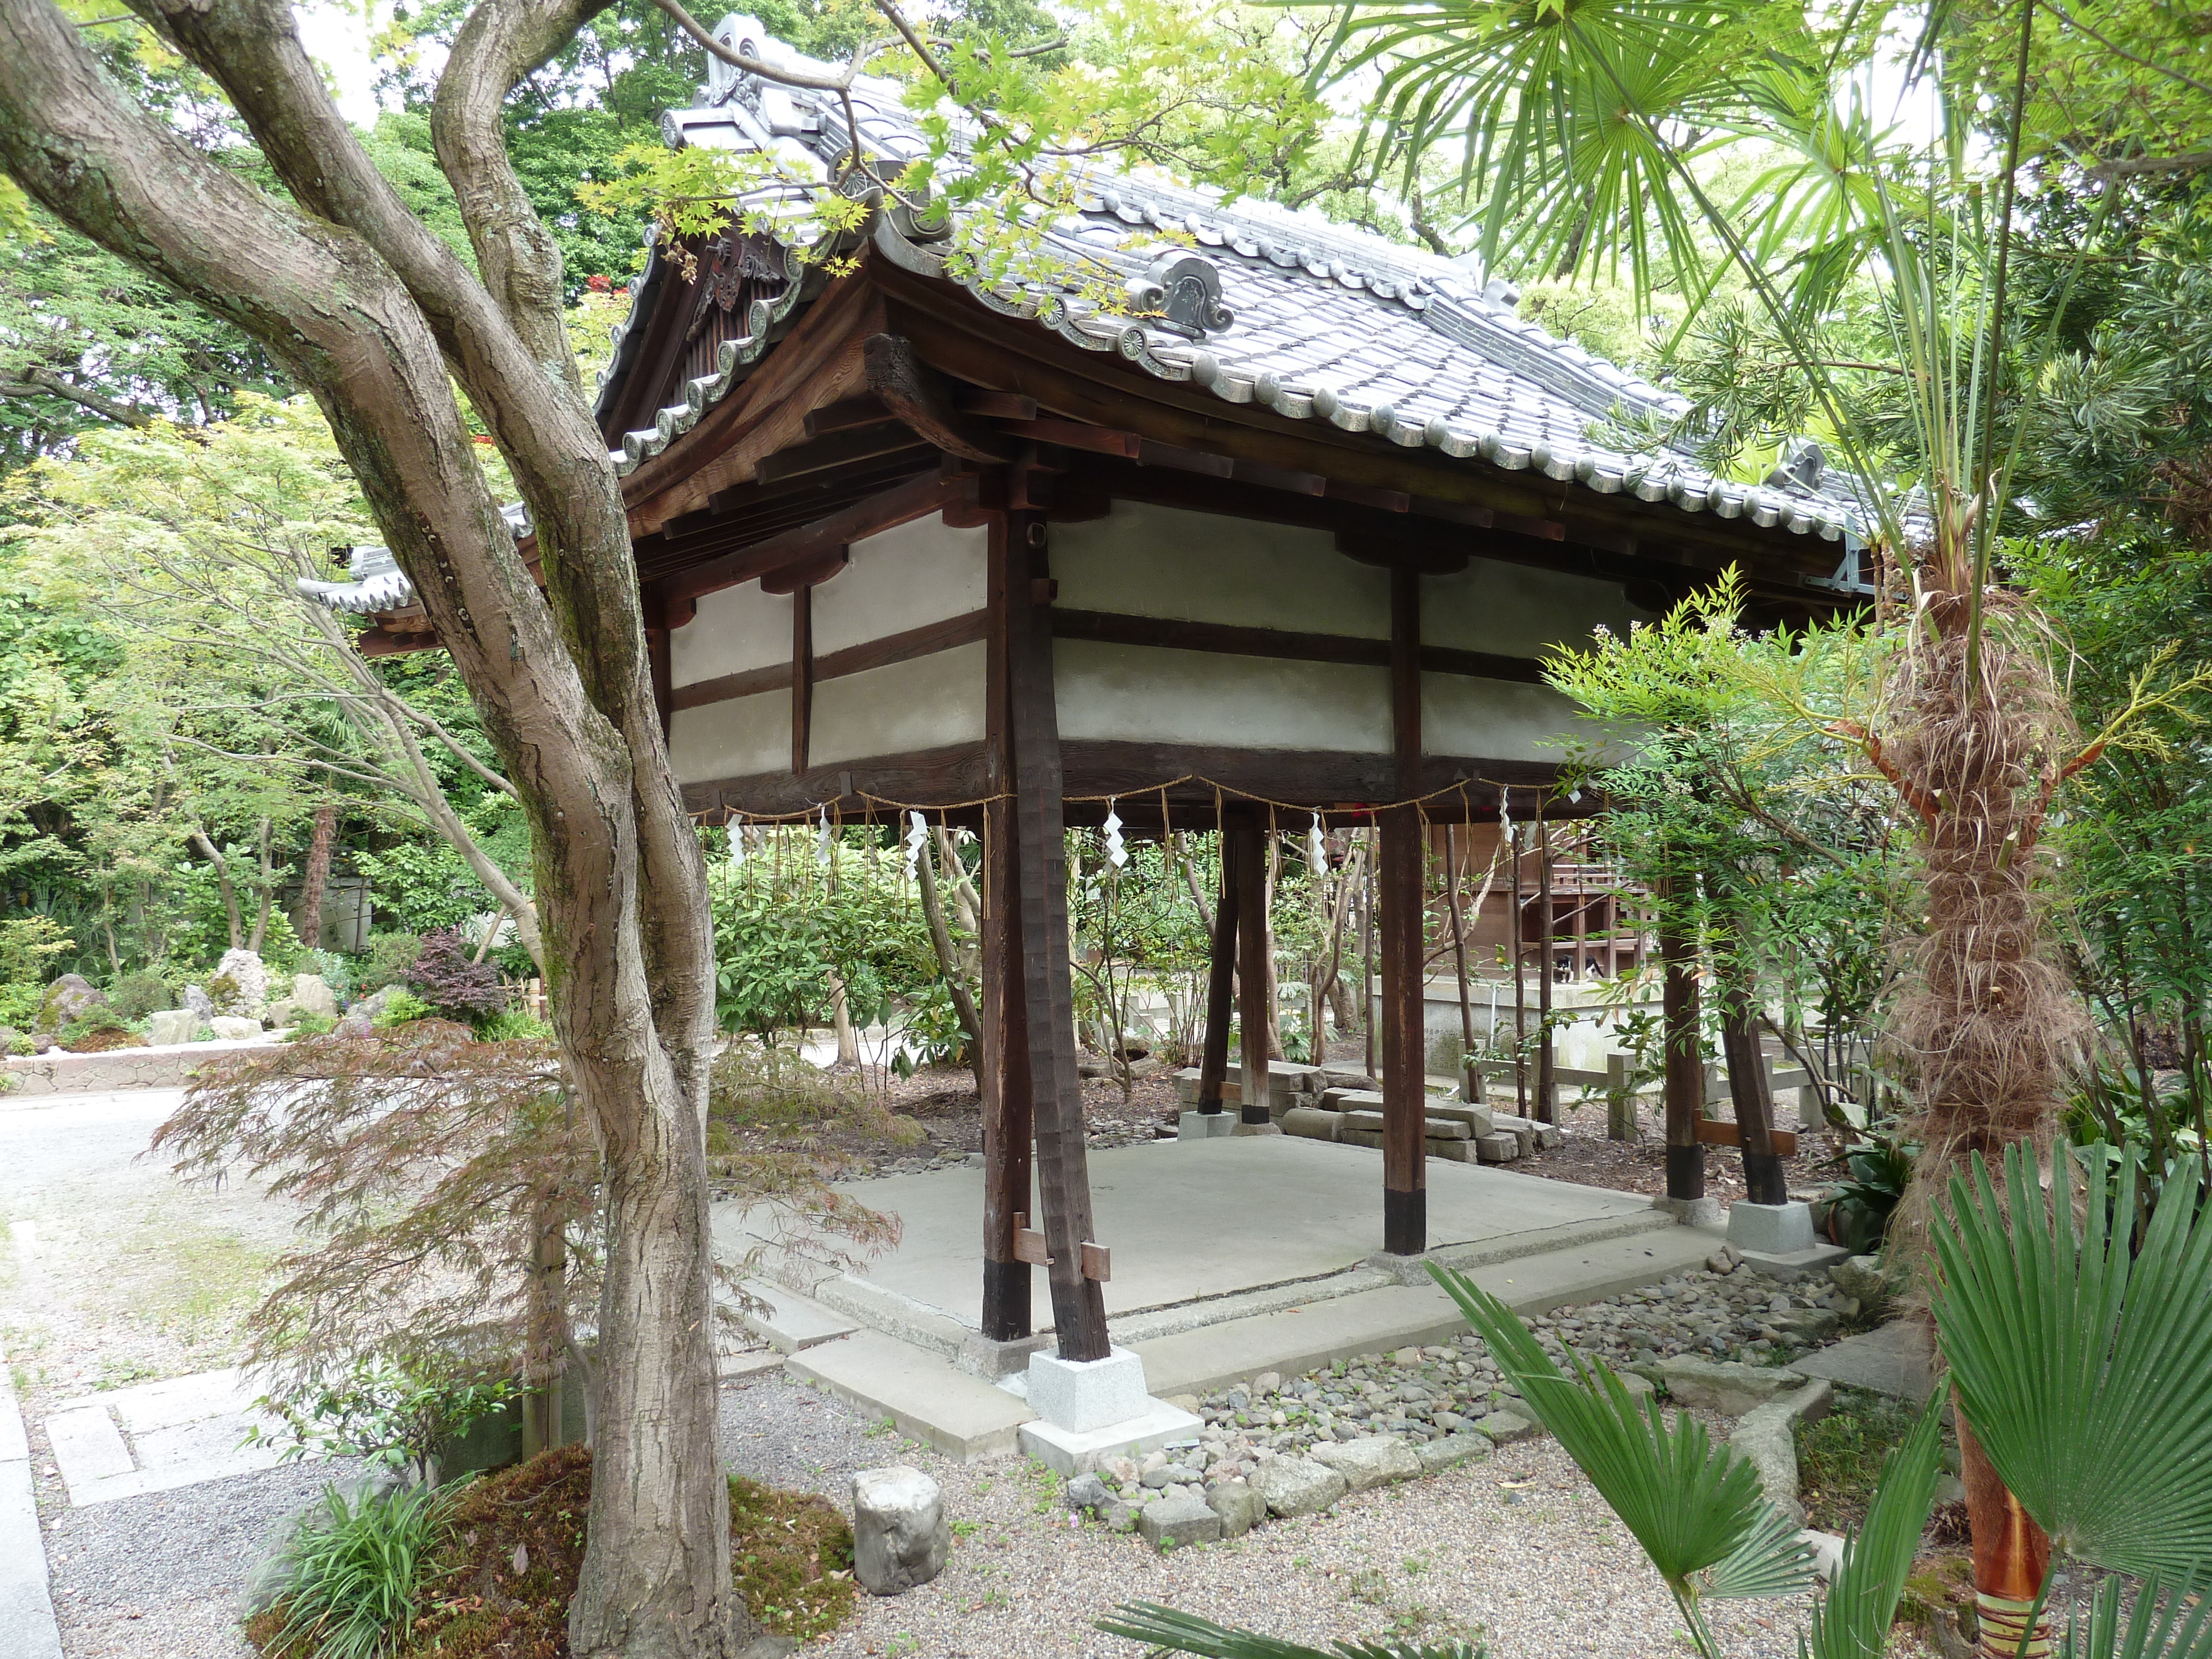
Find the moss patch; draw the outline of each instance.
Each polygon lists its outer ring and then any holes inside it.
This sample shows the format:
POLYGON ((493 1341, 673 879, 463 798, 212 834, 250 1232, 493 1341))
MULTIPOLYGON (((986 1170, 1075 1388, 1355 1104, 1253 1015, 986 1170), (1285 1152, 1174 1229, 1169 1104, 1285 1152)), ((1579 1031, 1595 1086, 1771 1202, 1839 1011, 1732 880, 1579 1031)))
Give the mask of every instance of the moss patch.
MULTIPOLYGON (((453 1538, 428 1562, 420 1614, 400 1655, 407 1659, 566 1659, 568 1610, 584 1552, 592 1475, 591 1454, 579 1446, 554 1450, 463 1489, 454 1507, 453 1538)), ((818 1497, 783 1492, 733 1476, 731 1486, 732 1579, 755 1618, 770 1632, 804 1640, 828 1632, 848 1618, 854 1604, 850 1530, 831 1504, 818 1497)), ((264 1650, 283 1625, 281 1608, 249 1623, 246 1634, 264 1650)))
POLYGON ((1880 1395, 1848 1389, 1838 1392, 1835 1410, 1819 1422, 1796 1425, 1802 1497, 1811 1528, 1839 1534, 1855 1532, 1862 1524, 1888 1455, 1905 1438, 1916 1416, 1909 1408, 1880 1395))

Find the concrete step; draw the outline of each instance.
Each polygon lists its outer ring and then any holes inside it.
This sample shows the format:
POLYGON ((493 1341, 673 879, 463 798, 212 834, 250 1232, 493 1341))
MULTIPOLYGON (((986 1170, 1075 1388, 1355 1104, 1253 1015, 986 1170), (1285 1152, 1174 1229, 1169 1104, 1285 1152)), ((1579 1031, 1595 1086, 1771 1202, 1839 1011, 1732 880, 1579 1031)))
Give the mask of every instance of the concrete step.
POLYGON ((788 1355, 826 1341, 849 1335, 860 1328, 858 1322, 784 1287, 759 1279, 746 1282, 747 1293, 766 1305, 765 1309, 737 1310, 738 1322, 750 1332, 782 1354, 788 1355))
POLYGON ((1018 1427, 1036 1416, 1024 1401, 993 1384, 963 1372, 941 1358, 881 1334, 864 1332, 808 1347, 785 1362, 790 1375, 817 1384, 874 1419, 890 1418, 899 1432, 963 1462, 1011 1455, 1016 1449, 1018 1427))
MULTIPOLYGON (((1133 1345, 1146 1361, 1147 1387, 1156 1396, 1206 1392, 1271 1369, 1287 1376, 1357 1355, 1451 1340, 1468 1328, 1455 1303, 1433 1283, 1391 1286, 1179 1333, 1133 1345)), ((1724 1241, 1720 1229, 1668 1227, 1472 1268, 1467 1276, 1522 1314, 1534 1314, 1617 1294, 1698 1266, 1724 1241)))

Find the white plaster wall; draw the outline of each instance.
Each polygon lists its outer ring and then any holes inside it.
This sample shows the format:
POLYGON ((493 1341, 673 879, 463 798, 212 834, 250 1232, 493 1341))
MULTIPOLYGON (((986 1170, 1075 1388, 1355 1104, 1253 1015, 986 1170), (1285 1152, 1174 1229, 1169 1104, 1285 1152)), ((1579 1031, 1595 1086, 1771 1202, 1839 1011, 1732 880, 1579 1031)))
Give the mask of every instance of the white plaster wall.
POLYGON ((1623 634, 1631 621, 1650 621, 1650 615, 1627 604, 1619 583, 1581 574, 1477 558, 1464 571, 1449 576, 1425 576, 1422 585, 1422 633, 1424 644, 1521 656, 1534 656, 1553 645, 1588 646, 1592 628, 1600 623, 1623 634))
POLYGON ((1558 763, 1564 755, 1551 741, 1566 736, 1596 738, 1599 729, 1578 719, 1572 701, 1547 687, 1439 673, 1422 674, 1422 732, 1425 754, 1558 763))
POLYGON ((1054 645, 1060 732, 1064 740, 1121 740, 1387 754, 1390 748, 1389 687, 1387 669, 1060 640, 1054 645))
POLYGON ((987 647, 977 642, 931 655, 817 683, 813 690, 810 732, 810 763, 819 766, 983 740, 985 731, 987 647))
POLYGON ((791 758, 791 692, 786 689, 674 712, 671 726, 672 761, 679 782, 685 784, 712 781, 789 769, 791 758))
POLYGON ((700 596, 693 621, 671 632, 672 684, 680 687, 751 669, 790 662, 793 652, 793 597, 764 593, 757 580, 700 596))
POLYGON ((811 626, 814 651, 818 655, 985 608, 988 596, 988 530, 948 526, 934 515, 890 528, 850 545, 848 568, 813 591, 811 626))
POLYGON ((1054 526, 1050 562, 1060 608, 1386 640, 1389 634, 1389 578, 1386 570, 1351 561, 1335 550, 1334 533, 1117 500, 1105 518, 1054 526))

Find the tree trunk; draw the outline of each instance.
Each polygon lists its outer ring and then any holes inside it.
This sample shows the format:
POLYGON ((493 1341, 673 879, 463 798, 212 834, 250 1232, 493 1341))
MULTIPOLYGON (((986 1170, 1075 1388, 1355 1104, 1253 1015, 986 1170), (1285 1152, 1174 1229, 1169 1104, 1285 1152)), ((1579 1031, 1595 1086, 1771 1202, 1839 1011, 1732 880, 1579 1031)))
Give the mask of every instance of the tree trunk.
POLYGON ((1264 1024, 1265 1057, 1271 1061, 1285 1059, 1280 1023, 1279 973, 1276 957, 1276 934, 1273 925, 1273 900, 1281 867, 1281 837, 1272 832, 1267 836, 1268 853, 1265 864, 1261 930, 1266 967, 1265 975, 1266 1017, 1264 1024))
POLYGON ((533 1194, 531 1223, 533 1243, 527 1281, 523 1368, 522 1452, 525 1459, 562 1444, 562 1373, 565 1365, 565 1234, 563 1219, 553 1193, 541 1188, 533 1194))
POLYGON ((568 1620, 576 1659, 720 1659, 757 1632, 730 1583, 727 1493, 719 1460, 703 1133, 714 982, 703 857, 671 770, 653 685, 626 509, 566 338, 559 253, 505 155, 501 113, 509 92, 570 39, 597 0, 508 0, 467 16, 440 76, 430 130, 477 255, 475 272, 399 199, 337 109, 282 0, 148 0, 167 39, 226 93, 295 208, 192 149, 166 119, 131 102, 50 0, 0 0, 0 166, 48 211, 257 338, 317 400, 380 529, 464 682, 532 830, 554 1024, 566 1068, 602 1150, 606 1223, 589 1535, 568 1620), (482 470, 456 385, 498 445, 536 532, 542 594, 482 470))
POLYGON ((1767 1070, 1762 1045, 1755 988, 1748 968, 1738 962, 1723 971, 1721 982, 1722 1039, 1729 1069, 1729 1092, 1736 1118, 1747 1198, 1753 1204, 1779 1205, 1789 1201, 1784 1162, 1774 1149, 1772 1109, 1767 1070))
POLYGON ((189 836, 210 860, 215 871, 219 891, 225 908, 229 949, 244 949, 245 932, 238 897, 227 860, 204 829, 195 825, 189 836))
POLYGON ((966 1043, 969 1063, 975 1079, 980 1099, 985 1085, 985 1065, 980 1016, 957 955, 938 891, 933 859, 926 854, 915 860, 921 900, 941 975, 951 998, 966 1043))
POLYGON ((264 951, 268 925, 273 907, 274 888, 270 820, 265 816, 259 819, 258 826, 258 900, 255 921, 246 947, 258 955, 264 951))
POLYGON ((2050 1540, 2004 1485, 1961 1413, 1957 1419, 1963 1484, 1966 1487, 1978 1626, 1978 1651, 1987 1659, 2044 1659, 2051 1653, 2051 1623, 2047 1608, 2039 1616, 2025 1648, 2021 1641, 2049 1567, 2050 1540))
POLYGON ((337 821, 336 803, 325 802, 316 811, 295 927, 301 944, 311 950, 320 947, 323 914, 337 821))
POLYGON ((860 1063, 857 1036, 851 1016, 846 984, 840 974, 833 968, 828 973, 836 1051, 836 1068, 841 1070, 858 1070, 860 1063))
POLYGON ((1662 963, 1662 1029, 1663 1042, 1666 1194, 1672 1200, 1692 1200, 1705 1198, 1705 1151, 1695 1133, 1703 1111, 1705 1085, 1698 988, 1696 977, 1696 944, 1670 907, 1675 895, 1670 883, 1660 890, 1660 948, 1662 963))

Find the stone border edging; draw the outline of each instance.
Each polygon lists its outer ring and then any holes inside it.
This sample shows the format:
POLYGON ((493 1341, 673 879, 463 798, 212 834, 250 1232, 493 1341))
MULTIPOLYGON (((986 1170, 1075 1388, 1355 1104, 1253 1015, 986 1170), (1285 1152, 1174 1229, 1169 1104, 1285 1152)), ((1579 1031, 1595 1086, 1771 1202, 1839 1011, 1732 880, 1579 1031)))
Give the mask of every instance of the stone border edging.
POLYGON ((62 1659, 63 1650, 50 1590, 48 1565, 36 1502, 28 1444, 22 1419, 3 1358, 0 1356, 0 1629, 8 1632, 12 1659, 62 1659))

